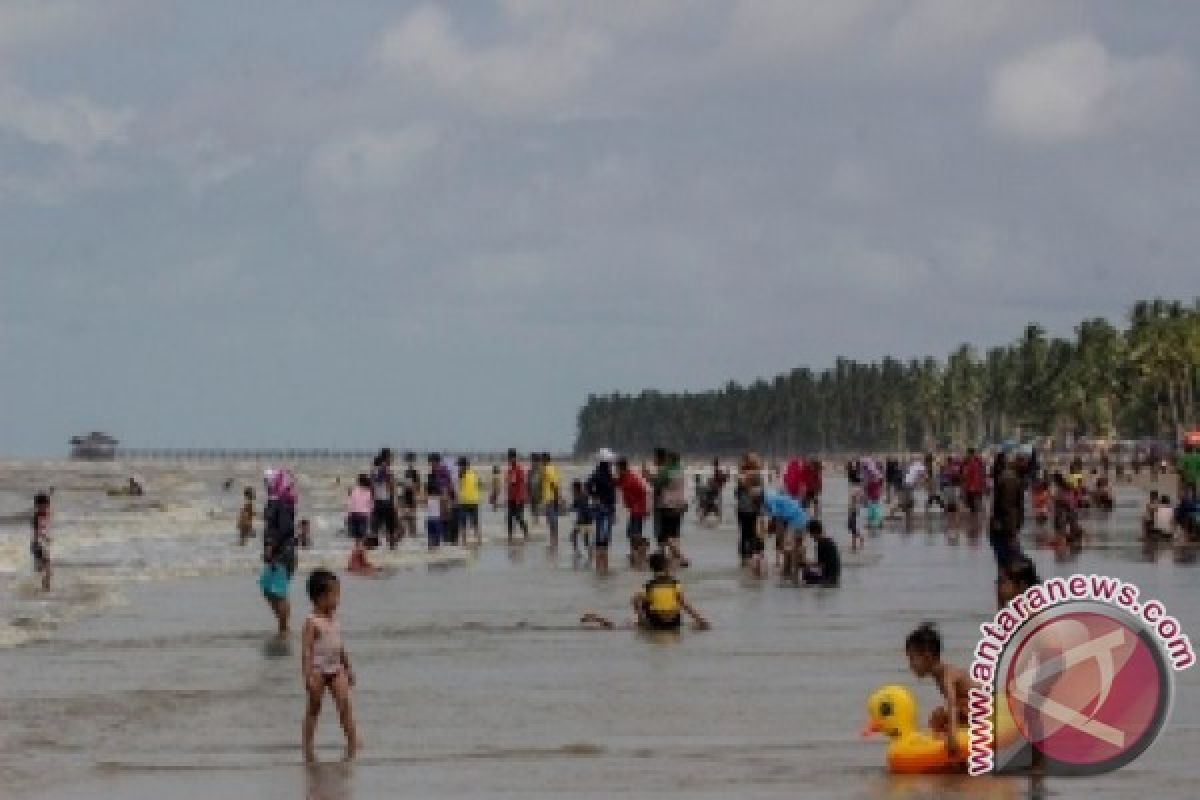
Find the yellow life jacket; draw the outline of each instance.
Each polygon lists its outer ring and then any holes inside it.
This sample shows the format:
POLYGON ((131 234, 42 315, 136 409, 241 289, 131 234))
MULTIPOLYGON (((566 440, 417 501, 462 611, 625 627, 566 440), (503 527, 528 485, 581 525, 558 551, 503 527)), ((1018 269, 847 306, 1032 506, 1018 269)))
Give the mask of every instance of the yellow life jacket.
POLYGON ((648 609, 650 613, 666 618, 676 616, 680 613, 680 584, 676 579, 668 577, 657 577, 646 584, 645 589, 648 609))

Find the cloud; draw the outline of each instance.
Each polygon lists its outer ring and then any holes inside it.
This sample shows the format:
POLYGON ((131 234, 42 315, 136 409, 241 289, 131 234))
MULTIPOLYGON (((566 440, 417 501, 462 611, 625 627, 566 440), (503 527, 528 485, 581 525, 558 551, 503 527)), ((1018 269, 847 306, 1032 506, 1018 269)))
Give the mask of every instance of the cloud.
POLYGON ((123 144, 127 139, 129 129, 136 115, 132 110, 105 107, 82 95, 70 95, 53 98, 39 98, 14 83, 0 82, 0 130, 7 130, 34 144, 58 147, 77 157, 89 156, 104 146, 123 144))
POLYGON ((90 8, 79 2, 56 0, 5 0, 0 5, 0 54, 35 48, 78 36, 86 32, 104 12, 99 10, 97 2, 90 8))
POLYGON ((898 17, 890 34, 890 45, 894 54, 909 57, 923 57, 931 52, 958 51, 972 47, 1011 27, 1024 17, 1036 16, 1044 10, 1040 2, 1016 2, 1009 0, 912 0, 898 17))
POLYGON ((1034 50, 997 68, 991 79, 987 108, 988 121, 997 132, 1018 140, 1047 145, 1080 140, 1129 125, 1143 124, 1165 113, 1191 84, 1192 67, 1184 57, 1172 53, 1124 58, 1110 53, 1103 43, 1088 35, 1076 35, 1034 50))
POLYGON ((380 37, 374 51, 374 60, 393 76, 407 83, 410 88, 431 87, 442 96, 457 101, 474 110, 500 114, 523 113, 568 97, 591 77, 597 65, 609 52, 609 39, 600 31, 585 28, 535 29, 524 33, 517 41, 491 44, 467 42, 462 38, 448 14, 438 6, 421 5, 380 37))
POLYGON ((367 193, 393 189, 410 176, 423 159, 435 149, 440 141, 438 131, 431 126, 418 124, 395 130, 380 130, 364 129, 341 134, 319 146, 310 163, 309 176, 320 192, 331 191, 342 193, 367 193))
POLYGON ((221 185, 252 168, 258 159, 247 153, 234 153, 213 134, 201 134, 193 138, 170 143, 163 148, 164 158, 171 163, 191 191, 198 193, 221 185))
POLYGON ((749 60, 771 60, 781 57, 824 54, 841 46, 862 28, 879 6, 869 0, 838 0, 832 3, 825 0, 740 0, 732 7, 725 46, 730 55, 749 60))

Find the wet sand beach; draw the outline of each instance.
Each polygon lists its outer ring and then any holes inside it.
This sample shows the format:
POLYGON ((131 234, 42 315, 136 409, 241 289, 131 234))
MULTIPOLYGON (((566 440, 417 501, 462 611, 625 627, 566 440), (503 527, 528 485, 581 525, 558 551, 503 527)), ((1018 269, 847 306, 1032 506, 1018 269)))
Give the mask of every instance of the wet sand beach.
MULTIPOLYGON (((354 705, 365 744, 357 763, 340 764, 341 734, 328 699, 317 738, 321 764, 305 768, 298 745, 303 708, 298 636, 277 640, 249 564, 135 581, 135 569, 65 568, 62 593, 104 585, 113 599, 0 649, 0 780, 5 798, 334 798, 540 796, 570 799, 630 796, 867 798, 1192 797, 1200 771, 1200 671, 1177 674, 1175 707, 1166 733, 1144 757, 1112 776, 1031 784, 1027 778, 889 777, 883 770, 885 742, 859 738, 865 696, 887 681, 916 687, 925 717, 938 695, 929 683, 918 685, 908 671, 902 645, 907 632, 926 619, 941 626, 950 662, 967 664, 981 622, 994 612, 992 555, 985 543, 947 539, 938 513, 909 534, 890 528, 868 540, 869 564, 847 566, 838 589, 793 589, 743 578, 735 567, 736 533, 731 518, 718 528, 686 523, 684 543, 693 565, 680 574, 690 598, 713 623, 713 631, 676 636, 579 630, 578 617, 589 608, 624 619, 629 595, 645 578, 621 566, 626 549, 621 527, 614 537, 616 574, 601 580, 572 562, 568 544, 552 557, 541 541, 511 548, 500 543, 502 516, 485 514, 491 542, 464 561, 426 564, 415 554, 384 579, 343 578, 341 626, 359 678, 354 705)), ((1042 576, 1095 571, 1138 582, 1145 596, 1158 597, 1194 637, 1200 629, 1196 566, 1177 562, 1170 549, 1147 555, 1135 539, 1142 493, 1120 486, 1115 515, 1084 521, 1092 539, 1079 559, 1059 565, 1048 551, 1034 551, 1042 576)), ((193 550, 205 559, 234 548, 231 519, 220 519, 209 533, 137 543, 143 570, 193 550)), ((846 554, 844 483, 832 479, 822 516, 846 554)), ((5 577, 7 623, 41 602, 26 595, 19 566, 5 577)), ((81 563, 126 560, 130 546, 113 537, 102 552, 66 551, 81 563)), ((296 629, 309 607, 299 580, 291 587, 296 629)), ((347 548, 322 522, 318 547, 347 548)), ((309 493, 337 515, 332 489, 309 493)), ((197 485, 191 493, 210 504, 213 490, 197 485)))

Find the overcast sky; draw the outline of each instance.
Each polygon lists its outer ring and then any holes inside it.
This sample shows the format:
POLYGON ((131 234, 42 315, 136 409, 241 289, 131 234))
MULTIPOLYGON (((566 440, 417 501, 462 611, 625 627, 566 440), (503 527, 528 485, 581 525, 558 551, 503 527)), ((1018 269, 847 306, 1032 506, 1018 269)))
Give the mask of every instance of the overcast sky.
POLYGON ((62 454, 68 435, 99 427, 132 445, 570 447, 577 410, 590 391, 705 388, 850 356, 944 354, 964 340, 983 346, 1011 339, 1029 319, 1064 334, 1085 315, 1121 317, 1136 298, 1200 294, 1200 2, 803 0, 405 3, 379 0, 0 0, 0 454, 62 454))

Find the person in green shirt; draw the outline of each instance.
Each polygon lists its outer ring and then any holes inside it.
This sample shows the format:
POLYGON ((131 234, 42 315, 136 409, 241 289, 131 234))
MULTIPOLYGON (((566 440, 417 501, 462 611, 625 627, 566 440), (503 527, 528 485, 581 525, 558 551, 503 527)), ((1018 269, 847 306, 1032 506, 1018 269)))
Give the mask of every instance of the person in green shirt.
POLYGON ((1177 468, 1180 479, 1180 496, 1183 492, 1183 489, 1188 488, 1195 490, 1200 488, 1200 445, 1190 443, 1185 445, 1184 451, 1178 459, 1177 468))

